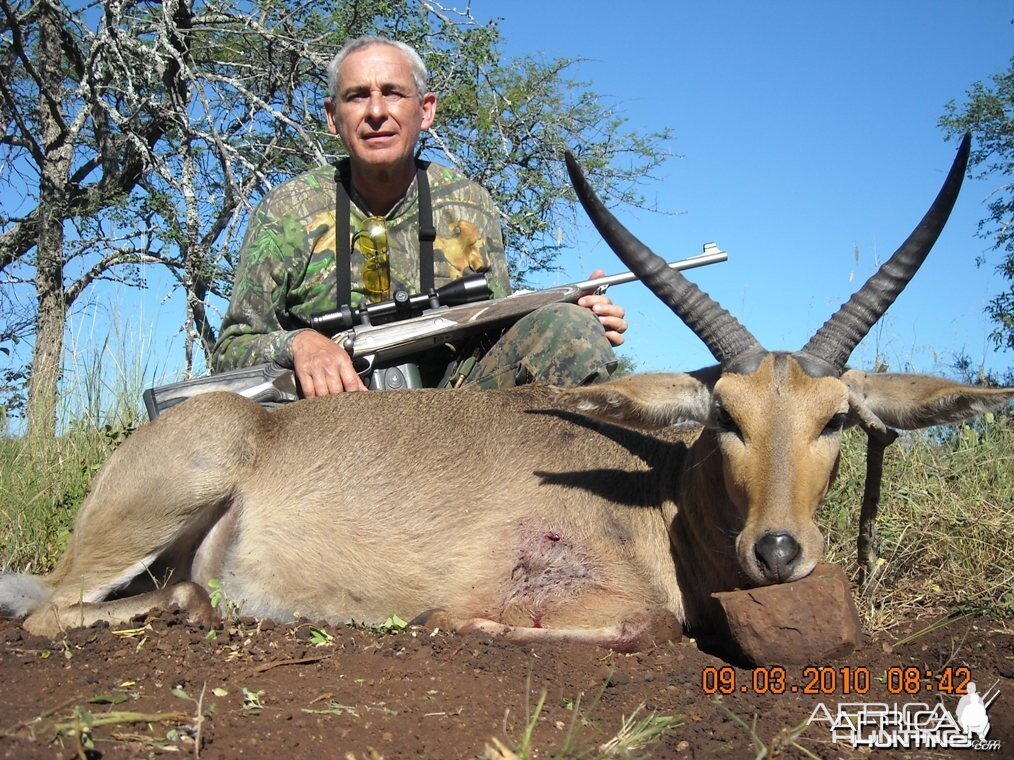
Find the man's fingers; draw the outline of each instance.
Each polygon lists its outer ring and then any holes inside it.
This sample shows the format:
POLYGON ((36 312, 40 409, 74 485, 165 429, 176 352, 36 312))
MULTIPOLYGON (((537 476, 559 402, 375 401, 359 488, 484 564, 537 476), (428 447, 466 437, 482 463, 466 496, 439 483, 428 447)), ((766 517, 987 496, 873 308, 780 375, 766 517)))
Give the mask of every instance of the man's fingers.
POLYGON ((300 392, 304 398, 310 398, 316 396, 315 385, 312 377, 309 373, 297 371, 296 374, 300 392))
MULTIPOLYGON (((607 319, 615 319, 622 320, 625 315, 625 309, 621 306, 606 300, 605 302, 595 302, 591 307, 593 312, 600 317, 603 321, 607 319)), ((603 295, 597 298, 605 298, 603 295)))
POLYGON ((303 372, 296 371, 303 393, 306 398, 341 393, 348 391, 358 391, 366 389, 347 356, 345 360, 330 356, 317 357, 305 366, 303 372))
POLYGON ((305 397, 321 396, 349 391, 367 390, 355 370, 351 359, 345 350, 326 337, 312 331, 304 331, 295 336, 292 343, 293 362, 297 378, 305 397))
POLYGON ((600 317, 600 321, 607 332, 615 332, 621 334, 627 330, 629 324, 621 317, 600 317))
POLYGON ((625 318, 625 311, 623 307, 614 303, 605 295, 586 296, 579 300, 578 304, 590 309, 598 318, 606 333, 606 337, 613 346, 621 345, 624 341, 622 334, 628 329, 628 324, 625 318))
POLYGON ((337 380, 342 389, 333 391, 333 392, 354 391, 363 391, 367 390, 360 377, 354 368, 353 362, 343 350, 344 359, 339 358, 337 366, 337 380))

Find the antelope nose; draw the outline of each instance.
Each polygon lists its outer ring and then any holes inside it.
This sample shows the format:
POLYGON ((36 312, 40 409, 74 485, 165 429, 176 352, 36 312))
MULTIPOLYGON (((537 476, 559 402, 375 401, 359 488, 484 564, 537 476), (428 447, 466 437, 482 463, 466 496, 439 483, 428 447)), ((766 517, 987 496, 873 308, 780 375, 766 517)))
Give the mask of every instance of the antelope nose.
POLYGON ((782 581, 791 574, 791 567, 800 554, 800 545, 792 535, 784 532, 774 533, 769 532, 763 535, 755 544, 755 554, 761 565, 764 575, 774 581, 782 581))

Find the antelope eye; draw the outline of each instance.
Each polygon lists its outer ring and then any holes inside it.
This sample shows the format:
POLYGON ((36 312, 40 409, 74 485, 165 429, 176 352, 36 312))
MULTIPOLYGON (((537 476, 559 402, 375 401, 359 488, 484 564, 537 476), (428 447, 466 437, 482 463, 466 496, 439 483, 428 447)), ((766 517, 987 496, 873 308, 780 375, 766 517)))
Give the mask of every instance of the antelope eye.
POLYGON ((715 417, 718 427, 725 432, 731 432, 739 435, 740 431, 739 427, 735 421, 725 408, 720 404, 716 404, 715 409, 715 417))
POLYGON ((821 435, 826 435, 840 432, 844 427, 847 417, 846 413, 837 413, 830 418, 821 435))

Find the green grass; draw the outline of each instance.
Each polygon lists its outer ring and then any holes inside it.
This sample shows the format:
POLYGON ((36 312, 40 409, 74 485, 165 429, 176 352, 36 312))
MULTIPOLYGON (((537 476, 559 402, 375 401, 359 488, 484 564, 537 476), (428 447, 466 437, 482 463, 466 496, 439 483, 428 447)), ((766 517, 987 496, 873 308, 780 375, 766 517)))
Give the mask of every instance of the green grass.
MULTIPOLYGON (((656 711, 647 712, 643 702, 630 714, 621 716, 619 729, 605 743, 595 744, 584 736, 609 682, 604 682, 588 706, 582 707, 582 694, 566 704, 570 714, 569 724, 561 742, 550 753, 540 752, 533 745, 534 736, 543 721, 543 709, 546 704, 546 692, 542 691, 536 704, 532 707, 531 672, 526 677, 525 723, 517 740, 508 738, 506 742, 494 737, 485 745, 484 760, 528 760, 539 757, 547 757, 553 760, 616 760, 620 758, 649 757, 651 747, 662 739, 665 735, 683 724, 683 717, 660 715, 656 711)), ((504 716, 504 735, 509 736, 507 724, 509 711, 504 716)))
POLYGON ((0 438, 0 493, 5 494, 0 504, 0 568, 38 573, 50 569, 66 545, 74 515, 86 494, 92 476, 112 450, 116 438, 107 431, 84 427, 71 431, 43 447, 29 447, 23 438, 0 438))
POLYGON ((151 339, 142 314, 131 315, 138 322, 133 325, 117 317, 115 303, 111 319, 105 310, 96 310, 90 318, 75 323, 68 333, 58 412, 58 438, 29 447, 25 439, 11 433, 9 420, 0 418, 0 550, 0 568, 34 573, 49 570, 65 548, 74 516, 86 494, 92 477, 115 447, 123 441, 140 421, 140 395, 160 369, 152 358, 151 339))

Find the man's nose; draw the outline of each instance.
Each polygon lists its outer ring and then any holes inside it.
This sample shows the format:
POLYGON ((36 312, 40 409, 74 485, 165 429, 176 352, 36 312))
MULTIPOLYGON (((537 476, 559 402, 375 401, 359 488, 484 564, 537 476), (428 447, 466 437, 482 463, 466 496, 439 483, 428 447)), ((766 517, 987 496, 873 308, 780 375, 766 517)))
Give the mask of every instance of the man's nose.
POLYGON ((382 93, 378 92, 372 92, 370 96, 368 108, 368 114, 371 119, 381 119, 385 117, 387 112, 386 105, 387 105, 382 93))

